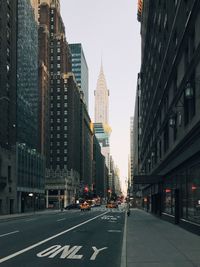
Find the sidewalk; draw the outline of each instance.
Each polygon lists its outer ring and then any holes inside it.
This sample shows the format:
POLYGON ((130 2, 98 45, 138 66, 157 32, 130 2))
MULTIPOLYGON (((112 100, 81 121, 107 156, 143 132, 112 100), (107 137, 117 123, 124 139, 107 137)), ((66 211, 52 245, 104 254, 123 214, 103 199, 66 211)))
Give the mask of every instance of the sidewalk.
POLYGON ((200 267, 200 236, 191 233, 183 229, 178 226, 162 220, 144 211, 136 209, 132 209, 131 214, 127 219, 126 254, 126 267, 200 267))
POLYGON ((19 213, 4 215, 0 215, 0 222, 1 222, 17 219, 22 218, 29 217, 37 215, 39 216, 40 215, 49 214, 60 213, 61 211, 62 210, 58 210, 44 209, 46 210, 37 211, 33 212, 35 211, 29 212, 19 213))

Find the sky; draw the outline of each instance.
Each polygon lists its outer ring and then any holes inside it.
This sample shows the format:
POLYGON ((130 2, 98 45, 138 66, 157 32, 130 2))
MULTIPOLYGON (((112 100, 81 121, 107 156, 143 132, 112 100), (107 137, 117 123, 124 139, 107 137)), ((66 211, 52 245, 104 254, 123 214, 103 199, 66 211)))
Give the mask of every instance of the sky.
POLYGON ((110 140, 110 149, 115 165, 120 169, 120 176, 123 189, 125 186, 125 181, 128 177, 128 157, 130 153, 130 117, 134 115, 134 110, 137 78, 137 74, 140 70, 141 52, 140 24, 137 20, 137 0, 61 0, 61 14, 65 26, 66 36, 68 43, 81 43, 83 48, 89 71, 89 115, 94 122, 94 91, 96 88, 98 76, 100 71, 101 60, 102 58, 103 67, 107 85, 110 94, 109 101, 109 123, 112 129, 110 140))

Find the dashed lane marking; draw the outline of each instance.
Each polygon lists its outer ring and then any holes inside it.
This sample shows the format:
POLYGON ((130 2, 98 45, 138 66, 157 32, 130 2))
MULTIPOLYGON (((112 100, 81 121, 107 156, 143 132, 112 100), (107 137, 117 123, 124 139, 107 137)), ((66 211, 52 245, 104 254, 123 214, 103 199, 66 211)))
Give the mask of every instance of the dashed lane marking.
POLYGON ((65 218, 61 218, 63 219, 58 219, 57 222, 62 221, 67 219, 65 218))
POLYGON ((108 230, 108 232, 115 233, 119 233, 123 231, 119 230, 108 230))
POLYGON ((20 232, 17 230, 12 232, 11 232, 0 235, 0 237, 2 237, 13 234, 20 232))

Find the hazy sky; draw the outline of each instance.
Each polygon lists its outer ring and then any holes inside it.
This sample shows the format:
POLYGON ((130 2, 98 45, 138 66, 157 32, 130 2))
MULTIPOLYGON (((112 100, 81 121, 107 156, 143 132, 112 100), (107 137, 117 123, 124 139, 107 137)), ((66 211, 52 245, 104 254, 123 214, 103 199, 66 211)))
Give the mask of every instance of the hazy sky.
POLYGON ((137 20, 137 0, 61 0, 61 14, 65 25, 66 35, 68 43, 82 43, 83 48, 89 70, 89 113, 93 122, 94 117, 94 90, 96 89, 97 79, 100 71, 101 57, 102 57, 104 73, 106 78, 107 86, 110 92, 109 105, 110 103, 109 121, 112 131, 110 139, 111 151, 115 164, 120 168, 120 176, 123 181, 128 177, 128 157, 130 149, 130 118, 134 113, 134 109, 137 75, 140 68, 140 24, 137 20))

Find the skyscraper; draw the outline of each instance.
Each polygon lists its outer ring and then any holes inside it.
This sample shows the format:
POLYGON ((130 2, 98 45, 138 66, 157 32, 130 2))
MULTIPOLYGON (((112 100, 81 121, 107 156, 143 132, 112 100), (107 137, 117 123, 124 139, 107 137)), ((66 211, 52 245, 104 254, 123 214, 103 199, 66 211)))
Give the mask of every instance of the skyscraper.
POLYGON ((100 73, 98 78, 97 85, 95 93, 95 123, 99 123, 107 124, 108 126, 109 120, 109 91, 107 88, 106 80, 104 75, 103 68, 102 64, 101 63, 100 73))
POLYGON ((109 91, 107 88, 106 80, 104 75, 103 68, 102 64, 101 63, 100 73, 98 78, 97 85, 95 92, 94 91, 95 97, 95 119, 94 128, 95 134, 101 146, 101 151, 103 155, 104 155, 106 160, 106 164, 109 170, 110 163, 109 165, 110 151, 109 138, 111 131, 111 129, 109 125, 109 91))
POLYGON ((48 111, 48 102, 41 105, 41 113, 44 118, 40 120, 44 127, 41 133, 41 148, 46 149, 46 207, 59 207, 73 201, 72 200, 79 188, 80 170, 80 93, 79 88, 75 80, 75 76, 71 72, 71 53, 65 35, 65 27, 60 12, 60 2, 55 0, 47 1, 42 0, 39 6, 39 16, 40 42, 42 50, 40 60, 41 74, 40 81, 42 82, 45 77, 50 80, 50 84, 43 84, 43 94, 41 91, 41 97, 49 94, 49 114, 48 111), (46 142, 45 129, 49 127, 49 137, 46 142), (43 147, 43 141, 47 143, 43 147), (47 110, 46 115, 42 112, 47 110), (46 120, 49 122, 45 125, 46 120), (48 89, 50 86, 50 92, 48 89))
POLYGON ((38 37, 37 24, 35 20, 34 15, 33 9, 29 2, 25 0, 18 0, 18 28, 17 51, 17 141, 20 143, 25 143, 31 148, 37 148, 38 144, 38 37))
POLYGON ((89 105, 88 86, 88 68, 87 64, 83 50, 81 43, 76 43, 74 44, 70 44, 69 46, 71 51, 72 57, 72 71, 74 74, 78 85, 84 96, 83 99, 87 107, 87 109, 89 109, 89 105))
POLYGON ((16 38, 17 18, 16 20, 17 12, 17 5, 16 1, 0 1, 0 215, 3 214, 16 212, 17 203, 16 198, 16 185, 15 162, 16 162, 15 151, 12 149, 16 142, 16 38))
POLYGON ((16 163, 17 187, 17 195, 18 211, 22 212, 44 207, 44 158, 38 152, 38 125, 38 106, 39 102, 38 85, 38 27, 33 8, 29 0, 18 0, 18 6, 17 51, 17 123, 16 127, 17 131, 17 137, 16 154, 17 158, 16 163), (33 200, 30 205, 30 194, 32 195, 33 200))

